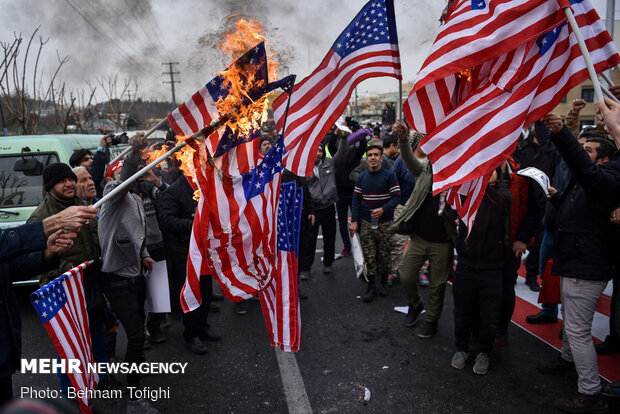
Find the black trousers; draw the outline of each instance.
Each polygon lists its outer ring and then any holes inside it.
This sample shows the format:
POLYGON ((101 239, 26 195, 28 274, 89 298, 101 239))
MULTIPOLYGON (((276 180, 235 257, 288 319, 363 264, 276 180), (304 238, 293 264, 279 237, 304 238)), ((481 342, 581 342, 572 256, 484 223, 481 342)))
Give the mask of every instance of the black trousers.
POLYGON ((502 274, 502 297, 500 311, 498 330, 499 334, 505 334, 514 311, 515 305, 515 293, 514 286, 518 276, 517 271, 521 264, 521 260, 520 257, 516 257, 510 245, 507 245, 505 254, 504 267, 502 274))
POLYGON ((352 208, 352 201, 353 193, 344 193, 339 191, 338 198, 336 202, 338 217, 339 230, 343 244, 344 248, 350 249, 351 245, 348 227, 348 216, 349 208, 352 208))
POLYGON ((200 275, 200 290, 202 301, 201 306, 190 312, 183 314, 183 319, 184 331, 183 335, 186 340, 195 337, 203 336, 207 334, 209 326, 207 322, 208 310, 212 297, 212 275, 200 275))
MULTIPOLYGON (((144 332, 145 321, 146 280, 144 276, 130 278, 119 276, 112 274, 108 274, 104 276, 104 291, 112 310, 125 330, 127 335, 127 346, 124 360, 130 363, 134 362, 139 363, 145 361, 144 353, 145 331, 144 332)), ((127 374, 127 386, 140 387, 140 374, 127 374)))
POLYGON ((455 273, 453 287, 455 334, 455 343, 458 351, 469 352, 470 348, 470 340, 475 319, 479 317, 479 325, 477 351, 490 354, 497 329, 502 295, 502 269, 484 270, 476 269, 459 264, 455 273))
POLYGON ((9 375, 5 377, 0 377, 0 408, 6 403, 13 399, 12 388, 12 377, 13 376, 9 375))
POLYGON ((324 209, 315 210, 315 224, 307 227, 300 235, 300 248, 299 271, 308 271, 311 269, 315 256, 317 239, 320 226, 323 236, 324 266, 331 266, 334 260, 335 252, 336 223, 335 212, 335 208, 333 205, 324 209))

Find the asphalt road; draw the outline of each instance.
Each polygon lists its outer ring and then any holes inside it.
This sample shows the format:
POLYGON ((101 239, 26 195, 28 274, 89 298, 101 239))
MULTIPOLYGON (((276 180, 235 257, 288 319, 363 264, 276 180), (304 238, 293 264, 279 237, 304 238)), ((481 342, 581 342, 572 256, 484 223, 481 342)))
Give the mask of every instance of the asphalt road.
MULTIPOLYGON (((354 277, 351 257, 335 261, 331 275, 323 274, 318 252, 310 281, 301 281, 302 290, 310 297, 301 302, 302 334, 301 350, 295 356, 312 412, 323 413, 545 413, 554 412, 553 403, 557 398, 576 392, 576 377, 553 377, 540 375, 535 369, 537 362, 556 358, 558 352, 514 325, 509 326, 509 346, 494 349, 491 355, 491 366, 487 376, 473 374, 471 361, 462 372, 450 367, 454 346, 451 287, 447 288, 444 309, 436 337, 423 340, 414 335, 418 327, 404 327, 404 315, 394 311, 394 307, 407 305, 401 285, 392 286, 388 297, 364 304, 359 297, 366 287, 354 277), (362 399, 365 387, 371 391, 371 399, 366 404, 362 399)), ((271 348, 258 301, 250 301, 248 314, 241 316, 234 314, 232 302, 224 301, 220 312, 210 315, 211 330, 224 336, 220 343, 209 343, 209 353, 201 356, 192 354, 184 348, 180 315, 172 315, 171 326, 166 333, 168 340, 146 351, 147 360, 161 362, 189 362, 187 372, 182 375, 156 375, 143 378, 143 387, 170 387, 170 397, 153 403, 162 413, 287 413, 292 403, 287 400, 275 351, 271 348)), ((19 288, 23 325, 24 358, 49 358, 55 356, 51 342, 26 297, 31 289, 19 288)), ((59 382, 54 374, 18 374, 13 377, 14 393, 18 396, 21 386, 56 389, 59 382)), ((94 412, 121 413, 125 411, 125 400, 94 400, 94 412)))

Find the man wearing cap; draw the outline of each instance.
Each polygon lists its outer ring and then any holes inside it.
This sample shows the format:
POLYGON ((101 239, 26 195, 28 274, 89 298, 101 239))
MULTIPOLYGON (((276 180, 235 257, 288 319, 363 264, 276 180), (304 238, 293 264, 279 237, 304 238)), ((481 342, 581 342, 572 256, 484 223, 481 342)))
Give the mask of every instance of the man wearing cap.
MULTIPOLYGON (((104 274, 104 290, 112 309, 122 324, 127 335, 127 346, 124 361, 131 363, 140 363, 144 361, 145 325, 145 313, 146 285, 145 272, 151 270, 154 262, 146 248, 147 236, 146 217, 142 201, 139 196, 131 191, 131 185, 111 196, 100 208, 100 238, 102 249, 102 270, 104 274)), ((114 165, 109 169, 108 174, 112 180, 107 183, 104 192, 104 198, 137 172, 141 157, 141 150, 149 146, 143 134, 139 133, 129 139, 132 150, 123 161, 122 167, 114 165)), ((127 413, 151 413, 158 412, 144 399, 130 398, 127 404, 127 413)), ((140 373, 131 373, 127 375, 127 386, 140 388, 140 373)))
MULTIPOLYGON (((59 265, 50 271, 40 275, 39 282, 41 287, 70 269, 86 261, 95 260, 95 263, 87 268, 84 273, 84 286, 94 358, 96 362, 108 362, 105 350, 103 323, 103 315, 105 303, 100 285, 101 279, 99 256, 101 252, 97 230, 98 222, 96 218, 84 224, 77 235, 71 247, 58 255, 59 265)), ((89 204, 76 196, 77 177, 69 165, 62 163, 55 163, 47 166, 43 171, 43 181, 45 190, 48 194, 28 219, 29 223, 45 219, 73 206, 85 206, 89 204)), ((100 377, 102 385, 118 387, 117 383, 108 379, 106 375, 100 377)), ((68 377, 60 377, 61 389, 66 391, 69 385, 68 377)))
POLYGON ((371 302, 376 295, 375 278, 380 276, 381 286, 378 290, 379 296, 388 296, 387 285, 388 275, 391 270, 391 233, 387 230, 393 218, 393 211, 400 201, 400 188, 395 176, 391 171, 382 167, 381 163, 383 151, 383 147, 380 142, 375 143, 371 141, 367 148, 366 155, 368 170, 362 172, 356 179, 352 207, 351 225, 349 229, 352 238, 356 232, 360 231, 360 238, 368 273, 368 289, 362 297, 364 302, 371 302))

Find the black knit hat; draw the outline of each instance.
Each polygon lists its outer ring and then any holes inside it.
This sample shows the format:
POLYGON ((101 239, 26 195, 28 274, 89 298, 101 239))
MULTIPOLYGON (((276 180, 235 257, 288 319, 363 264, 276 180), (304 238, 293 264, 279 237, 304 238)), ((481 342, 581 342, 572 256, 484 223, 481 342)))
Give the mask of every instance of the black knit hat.
POLYGON ((77 182, 77 177, 73 171, 70 166, 64 163, 54 163, 47 166, 43 171, 43 180, 45 191, 48 192, 55 184, 68 177, 72 179, 77 182))

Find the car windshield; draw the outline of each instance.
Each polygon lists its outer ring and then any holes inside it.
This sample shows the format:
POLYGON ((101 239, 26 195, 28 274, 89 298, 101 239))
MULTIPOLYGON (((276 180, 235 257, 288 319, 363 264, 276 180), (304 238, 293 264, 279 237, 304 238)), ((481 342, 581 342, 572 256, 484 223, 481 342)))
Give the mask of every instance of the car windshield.
MULTIPOLYGON (((10 207, 35 206, 41 203, 45 195, 42 175, 34 176, 26 176, 23 171, 14 171, 15 163, 22 157, 18 155, 11 156, 0 156, 0 207, 10 207)), ((54 153, 34 154, 34 158, 41 162, 45 166, 58 161, 58 156, 54 153)), ((33 158, 30 154, 25 158, 33 158)))

